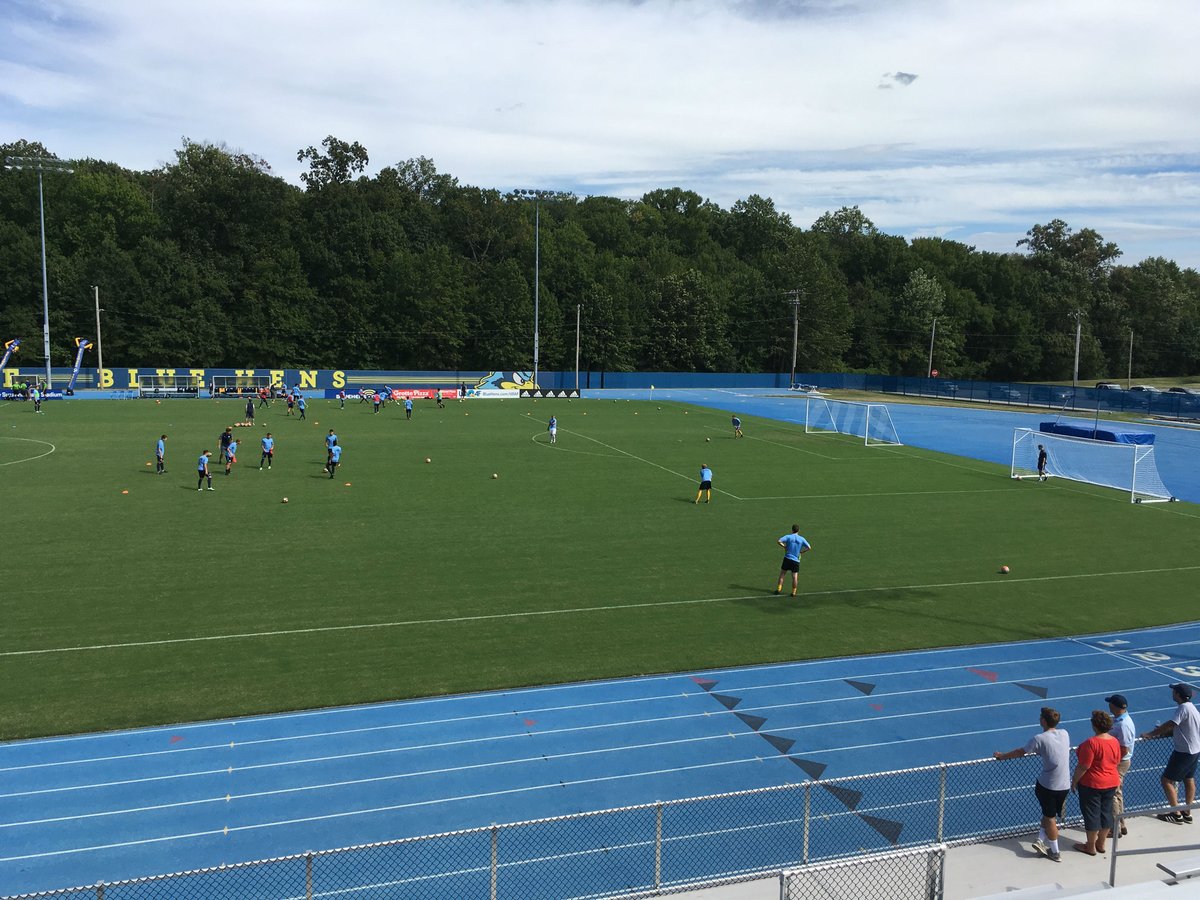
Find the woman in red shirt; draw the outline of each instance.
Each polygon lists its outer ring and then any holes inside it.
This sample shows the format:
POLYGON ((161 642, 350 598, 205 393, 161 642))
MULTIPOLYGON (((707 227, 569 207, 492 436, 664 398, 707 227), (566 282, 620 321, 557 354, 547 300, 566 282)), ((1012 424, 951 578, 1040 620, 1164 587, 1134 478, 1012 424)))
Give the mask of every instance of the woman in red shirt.
POLYGON ((1123 753, 1118 740, 1109 734, 1113 724, 1112 716, 1104 711, 1096 710, 1090 715, 1094 736, 1082 742, 1076 751, 1078 763, 1072 779, 1072 791, 1077 790, 1088 843, 1075 843, 1075 849, 1091 856, 1106 852, 1105 843, 1113 824, 1112 811, 1114 794, 1120 782, 1118 767, 1123 753))

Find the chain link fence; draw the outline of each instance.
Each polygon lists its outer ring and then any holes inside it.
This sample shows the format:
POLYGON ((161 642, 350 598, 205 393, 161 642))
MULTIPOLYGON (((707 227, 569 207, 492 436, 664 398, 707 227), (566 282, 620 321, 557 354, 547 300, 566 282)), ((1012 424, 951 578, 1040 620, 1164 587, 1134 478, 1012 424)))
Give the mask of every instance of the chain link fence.
MULTIPOLYGON (((803 885, 829 884, 846 891, 816 896, 881 898, 927 894, 883 889, 904 879, 940 887, 941 862, 895 851, 980 842, 1032 832, 1041 816, 1032 790, 1041 760, 1028 757, 1012 761, 977 760, 803 783, 473 829, 174 874, 25 895, 20 900, 268 900, 334 897, 445 900, 472 898, 537 900, 658 896, 701 886, 717 886, 793 869, 798 888, 783 897, 812 896, 803 885), (825 865, 850 858, 881 873, 854 889, 847 865, 825 865)), ((1131 812, 1162 806, 1160 775, 1171 749, 1171 740, 1139 742, 1124 783, 1125 809, 1131 812)), ((1078 825, 1081 819, 1074 799, 1066 810, 1066 825, 1078 825)))
POLYGON ((899 897, 915 900, 941 900, 944 894, 945 844, 907 851, 871 855, 782 872, 780 876, 780 900, 888 900, 899 897))

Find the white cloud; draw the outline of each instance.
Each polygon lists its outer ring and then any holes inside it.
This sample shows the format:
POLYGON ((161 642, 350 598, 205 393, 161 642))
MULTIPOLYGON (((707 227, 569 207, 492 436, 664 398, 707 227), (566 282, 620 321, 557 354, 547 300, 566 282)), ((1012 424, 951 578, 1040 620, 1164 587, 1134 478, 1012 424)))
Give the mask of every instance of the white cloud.
MULTIPOLYGON (((1184 228, 1196 198, 1200 120, 1187 113, 1200 93, 1200 68, 1190 64, 1200 5, 1183 0, 1031 2, 904 0, 867 7, 841 2, 546 0, 325 0, 217 0, 204 4, 126 0, 59 0, 49 18, 40 6, 17 5, 0 14, 14 40, 0 54, 0 126, 14 136, 41 140, 61 155, 98 157, 145 169, 171 158, 181 136, 218 141, 264 156, 283 177, 298 181, 297 151, 331 134, 366 145, 375 168, 422 154, 464 182, 493 187, 540 185, 628 191, 679 184, 725 205, 752 192, 768 196, 803 225, 833 205, 860 203, 882 229, 905 233, 1017 233, 1056 216, 1105 232, 1106 222, 1153 248, 1156 230, 1184 228)), ((1181 249, 1181 262, 1200 265, 1200 250, 1181 249)))

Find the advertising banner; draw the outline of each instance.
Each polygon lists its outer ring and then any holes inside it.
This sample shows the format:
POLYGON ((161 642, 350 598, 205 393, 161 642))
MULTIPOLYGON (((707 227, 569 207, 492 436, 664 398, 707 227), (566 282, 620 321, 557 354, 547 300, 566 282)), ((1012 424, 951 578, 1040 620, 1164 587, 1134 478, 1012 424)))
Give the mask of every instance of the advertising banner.
POLYGON ((91 342, 83 338, 76 338, 75 341, 78 349, 71 376, 66 391, 67 394, 72 394, 80 372, 84 352, 91 347, 91 342))

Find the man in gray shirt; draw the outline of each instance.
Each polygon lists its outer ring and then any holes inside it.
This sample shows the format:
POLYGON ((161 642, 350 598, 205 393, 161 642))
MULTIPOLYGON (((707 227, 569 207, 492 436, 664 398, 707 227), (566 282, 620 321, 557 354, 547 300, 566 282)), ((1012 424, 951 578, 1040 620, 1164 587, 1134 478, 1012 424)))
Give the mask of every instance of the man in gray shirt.
POLYGON ((1042 768, 1036 780, 1035 792, 1042 814, 1038 840, 1032 844, 1034 851, 1056 863, 1060 861, 1057 818, 1061 816, 1071 784, 1070 751, 1070 739, 1067 731, 1056 728, 1061 718, 1058 711, 1044 706, 1040 712, 1041 733, 1034 736, 1023 746, 1007 752, 996 752, 992 755, 998 760, 1010 760, 1029 755, 1041 756, 1042 768))
POLYGON ((1141 736, 1147 739, 1157 738, 1169 734, 1173 737, 1174 749, 1163 772, 1161 781, 1168 806, 1178 806, 1176 783, 1184 781, 1187 809, 1157 816, 1162 820, 1180 824, 1184 823, 1191 824, 1193 820, 1190 807, 1195 801, 1195 773, 1200 755, 1200 715, 1191 701, 1195 692, 1190 685, 1179 683, 1170 686, 1173 701, 1177 704, 1176 711, 1170 719, 1141 736))

